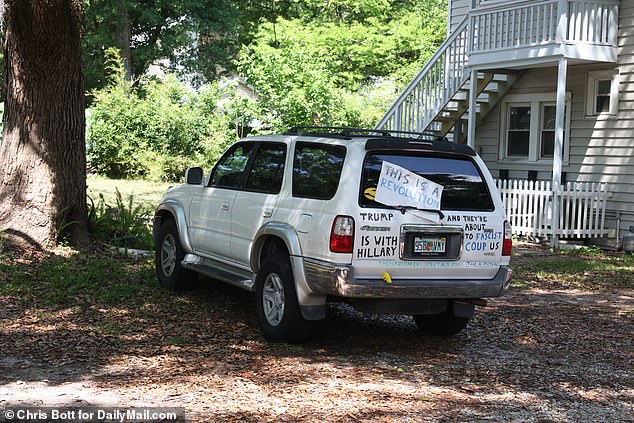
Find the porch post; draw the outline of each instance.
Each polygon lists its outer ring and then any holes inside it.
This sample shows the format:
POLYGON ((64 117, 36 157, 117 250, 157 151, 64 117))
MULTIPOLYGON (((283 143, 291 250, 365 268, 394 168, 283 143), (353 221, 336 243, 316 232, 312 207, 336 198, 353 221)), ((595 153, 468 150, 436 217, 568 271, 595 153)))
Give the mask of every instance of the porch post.
POLYGON ((558 69, 558 76, 556 100, 555 134, 553 160, 552 183, 553 196, 552 213, 552 223, 551 228, 553 232, 551 240, 551 247, 556 248, 558 245, 560 213, 561 213, 558 194, 561 190, 562 158, 564 134, 566 98, 567 62, 567 58, 563 57, 559 60, 558 69))
POLYGON ((477 91, 477 70, 472 68, 471 71, 470 81, 469 102, 468 130, 467 139, 467 145, 472 148, 475 148, 476 115, 477 101, 476 103, 477 91))

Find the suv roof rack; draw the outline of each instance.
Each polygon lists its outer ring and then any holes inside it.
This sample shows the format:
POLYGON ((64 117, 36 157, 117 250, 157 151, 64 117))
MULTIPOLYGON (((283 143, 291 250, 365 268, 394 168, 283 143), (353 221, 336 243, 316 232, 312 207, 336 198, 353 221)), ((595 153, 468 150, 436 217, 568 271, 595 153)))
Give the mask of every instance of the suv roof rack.
POLYGON ((392 138, 408 138, 438 141, 448 141, 446 137, 430 132, 418 132, 378 129, 369 129, 329 126, 296 126, 288 129, 284 135, 300 135, 323 136, 336 136, 348 138, 368 136, 392 138))

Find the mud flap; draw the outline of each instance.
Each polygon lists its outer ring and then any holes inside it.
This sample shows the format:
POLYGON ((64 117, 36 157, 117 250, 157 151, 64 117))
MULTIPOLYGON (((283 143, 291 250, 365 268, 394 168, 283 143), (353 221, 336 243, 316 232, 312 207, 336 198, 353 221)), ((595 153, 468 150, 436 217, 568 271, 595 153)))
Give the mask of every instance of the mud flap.
POLYGON ((464 318, 471 318, 474 314, 475 308, 474 304, 456 301, 453 301, 453 310, 454 316, 464 318))

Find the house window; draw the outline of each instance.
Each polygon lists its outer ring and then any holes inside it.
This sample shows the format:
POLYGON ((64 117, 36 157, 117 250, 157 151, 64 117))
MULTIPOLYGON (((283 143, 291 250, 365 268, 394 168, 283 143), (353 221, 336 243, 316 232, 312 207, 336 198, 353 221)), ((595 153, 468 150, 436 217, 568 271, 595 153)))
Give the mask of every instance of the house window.
POLYGON ((588 73, 588 79, 586 105, 586 114, 589 116, 614 116, 617 114, 618 102, 618 91, 620 78, 618 72, 611 70, 606 71, 597 71, 588 73))
POLYGON ((530 137, 530 120, 531 110, 530 106, 509 106, 509 119, 507 139, 508 150, 507 151, 507 155, 513 157, 528 157, 529 153, 530 137))
POLYGON ((609 113, 610 109, 610 102, 611 80, 597 80, 595 86, 596 91, 595 100, 595 111, 597 114, 602 113, 609 113))
MULTIPOLYGON (((554 156, 556 121, 556 105, 554 92, 545 94, 509 95, 502 105, 501 109, 505 116, 501 120, 503 138, 500 145, 500 162, 525 162, 549 164, 554 156)), ((568 129, 570 125, 570 96, 568 92, 566 99, 564 126, 564 137, 562 157, 565 164, 568 160, 568 129)))
MULTIPOLYGON (((541 131, 540 138, 540 153, 539 155, 541 159, 552 159, 554 155, 554 149, 556 113, 556 104, 542 104, 541 112, 540 131, 541 131)), ((567 125, 565 123, 564 128, 564 148, 565 150, 566 138, 566 130, 567 125)), ((566 107, 564 114, 567 117, 567 109, 566 107)))

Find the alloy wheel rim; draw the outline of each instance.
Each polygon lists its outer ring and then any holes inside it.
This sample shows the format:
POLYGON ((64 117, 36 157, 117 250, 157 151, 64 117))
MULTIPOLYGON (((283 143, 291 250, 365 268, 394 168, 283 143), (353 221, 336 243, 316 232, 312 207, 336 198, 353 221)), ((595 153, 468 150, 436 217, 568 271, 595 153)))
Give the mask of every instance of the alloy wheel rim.
POLYGON ((166 277, 170 277, 173 273, 175 269, 176 263, 176 243, 174 238, 172 234, 168 234, 164 237, 161 249, 161 265, 163 273, 166 277))
POLYGON ((270 273, 266 278, 264 283, 262 301, 264 310, 264 314, 268 323, 272 326, 278 326, 283 319, 285 307, 285 296, 283 284, 281 278, 275 273, 270 273))

